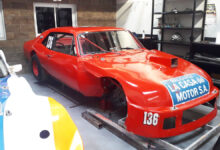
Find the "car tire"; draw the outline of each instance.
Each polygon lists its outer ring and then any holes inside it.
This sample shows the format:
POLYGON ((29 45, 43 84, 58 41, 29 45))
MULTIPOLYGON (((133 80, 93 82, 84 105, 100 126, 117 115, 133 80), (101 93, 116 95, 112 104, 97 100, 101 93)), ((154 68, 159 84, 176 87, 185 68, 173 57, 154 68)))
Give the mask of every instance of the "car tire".
POLYGON ((32 56, 31 63, 31 68, 33 76, 39 81, 42 82, 46 80, 47 79, 47 75, 44 69, 42 68, 40 63, 36 54, 32 56))
POLYGON ((106 101, 111 103, 113 108, 114 109, 118 110, 119 108, 122 112, 123 116, 126 116, 127 114, 127 101, 126 96, 121 86, 117 85, 114 85, 114 87, 110 89, 112 90, 106 94, 105 97, 106 101))
POLYGON ((219 137, 215 144, 213 148, 213 150, 219 150, 220 148, 220 137, 219 137))

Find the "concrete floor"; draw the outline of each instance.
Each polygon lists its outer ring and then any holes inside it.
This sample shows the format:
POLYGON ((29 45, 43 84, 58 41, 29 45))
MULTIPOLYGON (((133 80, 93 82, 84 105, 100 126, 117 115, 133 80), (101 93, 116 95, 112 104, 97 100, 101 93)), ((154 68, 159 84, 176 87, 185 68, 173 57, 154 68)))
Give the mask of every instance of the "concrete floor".
MULTIPOLYGON (((80 133, 83 140, 85 150, 118 150, 135 150, 135 148, 134 148, 113 134, 104 128, 102 129, 98 129, 82 118, 81 115, 82 112, 87 111, 85 110, 91 107, 87 105, 81 105, 76 101, 71 101, 65 97, 59 94, 47 86, 43 84, 39 84, 34 77, 30 74, 22 74, 24 75, 19 75, 25 78, 27 80, 31 87, 33 92, 37 95, 45 96, 54 98, 56 100, 62 104, 67 110, 71 116, 78 128, 80 133)), ((190 135, 194 135, 199 131, 195 131, 194 133, 191 132, 182 136, 179 136, 172 139, 172 138, 167 140, 169 140, 181 147, 184 147, 188 145, 195 139, 190 135), (186 140, 181 142, 180 143, 181 140, 178 141, 178 139, 183 137, 184 136, 188 138, 182 138, 186 140)), ((201 148, 198 149, 202 150, 211 150, 217 139, 217 136, 210 140, 205 143, 201 148)), ((220 122, 220 113, 212 122, 212 124, 216 124, 220 122)))
POLYGON ((75 102, 69 100, 63 96, 59 94, 53 90, 44 85, 38 84, 35 78, 30 74, 22 74, 24 75, 19 75, 25 78, 29 83, 31 87, 33 92, 37 95, 51 97, 58 101, 60 103, 66 108, 73 120, 76 125, 77 126, 82 138, 85 150, 135 150, 135 148, 134 148, 104 128, 100 130, 98 129, 88 122, 81 117, 81 113, 85 111, 89 107, 85 106, 76 106, 79 104, 73 103, 75 102))

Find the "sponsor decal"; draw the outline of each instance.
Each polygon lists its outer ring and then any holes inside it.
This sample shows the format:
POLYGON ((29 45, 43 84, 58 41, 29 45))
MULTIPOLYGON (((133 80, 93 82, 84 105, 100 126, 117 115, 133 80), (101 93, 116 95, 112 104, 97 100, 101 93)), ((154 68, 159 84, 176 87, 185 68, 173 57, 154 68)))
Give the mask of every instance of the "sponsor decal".
POLYGON ((209 94, 210 90, 210 88, 208 80, 201 76, 197 74, 190 74, 186 75, 174 78, 168 80, 162 81, 162 83, 167 89, 168 90, 173 102, 173 105, 176 105, 184 103, 198 98, 205 95, 209 94))
POLYGON ((9 77, 4 77, 6 78, 0 78, 0 150, 4 150, 4 139, 3 126, 4 114, 4 110, 5 104, 7 100, 10 95, 10 93, 7 87, 7 81, 9 77))
POLYGON ((0 116, 3 116, 3 105, 0 101, 0 116))

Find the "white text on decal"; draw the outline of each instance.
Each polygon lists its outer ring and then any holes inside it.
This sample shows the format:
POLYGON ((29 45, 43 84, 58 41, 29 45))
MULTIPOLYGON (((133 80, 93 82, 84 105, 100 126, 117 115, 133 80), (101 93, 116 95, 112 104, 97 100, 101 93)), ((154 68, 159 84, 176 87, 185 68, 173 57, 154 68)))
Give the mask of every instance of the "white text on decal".
POLYGON ((206 86, 204 84, 203 86, 199 86, 192 89, 187 90, 180 92, 176 92, 177 101, 179 102, 183 101, 187 99, 193 99, 193 98, 203 94, 204 93, 208 92, 208 90, 206 86))

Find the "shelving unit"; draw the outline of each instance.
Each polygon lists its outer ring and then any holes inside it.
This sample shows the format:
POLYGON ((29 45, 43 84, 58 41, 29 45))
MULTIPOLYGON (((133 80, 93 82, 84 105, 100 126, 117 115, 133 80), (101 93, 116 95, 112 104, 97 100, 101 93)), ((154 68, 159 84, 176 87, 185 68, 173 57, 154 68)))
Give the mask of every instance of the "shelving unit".
POLYGON ((156 41, 159 45, 161 51, 164 51, 176 55, 184 57, 190 50, 192 42, 199 42, 203 40, 204 36, 205 19, 206 15, 206 10, 207 0, 183 0, 185 1, 179 0, 160 0, 162 4, 161 12, 157 10, 155 12, 155 5, 159 0, 152 0, 152 19, 151 38, 155 34, 155 30, 158 30, 159 40, 156 41), (172 40, 171 37, 176 33, 180 34, 183 38, 183 41, 172 40))
POLYGON ((165 44, 176 45, 189 46, 190 46, 190 42, 182 41, 170 41, 166 40, 168 41, 164 40, 162 41, 160 40, 159 40, 155 42, 165 44))
POLYGON ((164 29, 177 30, 203 30, 203 28, 195 28, 193 29, 189 27, 153 27, 153 29, 164 29))
POLYGON ((164 15, 169 14, 189 14, 198 13, 202 13, 203 15, 204 11, 194 11, 196 12, 190 11, 179 11, 176 13, 171 11, 169 12, 154 12, 154 14, 166 14, 164 15))

